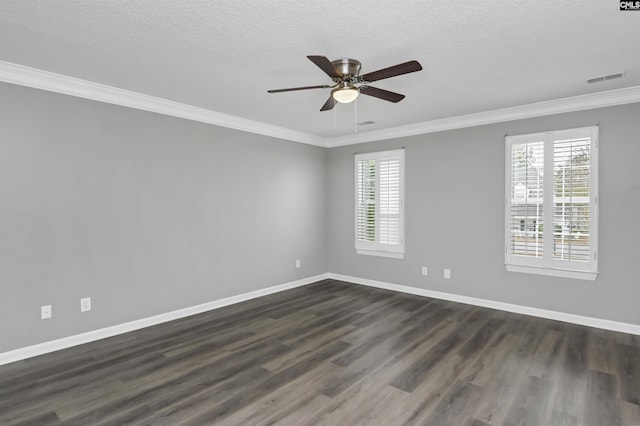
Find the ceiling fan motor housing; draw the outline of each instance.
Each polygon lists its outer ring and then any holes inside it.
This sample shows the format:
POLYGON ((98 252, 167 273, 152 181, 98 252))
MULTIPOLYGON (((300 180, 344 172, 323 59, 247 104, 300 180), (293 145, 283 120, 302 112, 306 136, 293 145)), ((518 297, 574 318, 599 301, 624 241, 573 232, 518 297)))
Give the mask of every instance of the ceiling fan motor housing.
POLYGON ((357 60, 348 58, 337 59, 331 62, 335 67, 338 70, 345 76, 343 77, 354 78, 358 76, 360 72, 361 66, 361 62, 357 60))

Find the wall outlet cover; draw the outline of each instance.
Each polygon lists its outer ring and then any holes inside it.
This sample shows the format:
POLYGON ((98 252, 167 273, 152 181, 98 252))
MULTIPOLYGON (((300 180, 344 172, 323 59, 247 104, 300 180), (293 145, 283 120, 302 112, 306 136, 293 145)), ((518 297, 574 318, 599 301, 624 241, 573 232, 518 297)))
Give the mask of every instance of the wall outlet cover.
POLYGON ((423 266, 422 269, 422 275, 426 276, 427 274, 428 276, 428 268, 425 266, 423 266))
POLYGON ((91 298, 89 297, 85 298, 80 299, 80 306, 81 312, 84 312, 91 311, 91 298))
POLYGON ((44 305, 42 306, 41 307, 41 319, 48 319, 52 317, 52 306, 50 305, 44 305))
POLYGON ((451 270, 449 269, 444 269, 444 278, 446 279, 450 279, 451 277, 451 270))

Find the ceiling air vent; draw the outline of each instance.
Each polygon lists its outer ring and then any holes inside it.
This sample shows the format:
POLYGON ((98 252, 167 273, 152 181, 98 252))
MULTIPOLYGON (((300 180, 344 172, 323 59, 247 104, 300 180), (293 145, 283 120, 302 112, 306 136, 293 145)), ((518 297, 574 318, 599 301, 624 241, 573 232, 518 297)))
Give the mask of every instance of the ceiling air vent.
POLYGON ((601 82, 609 80, 621 78, 623 77, 625 73, 620 72, 622 73, 617 73, 604 76, 601 76, 586 80, 589 85, 590 84, 601 82))

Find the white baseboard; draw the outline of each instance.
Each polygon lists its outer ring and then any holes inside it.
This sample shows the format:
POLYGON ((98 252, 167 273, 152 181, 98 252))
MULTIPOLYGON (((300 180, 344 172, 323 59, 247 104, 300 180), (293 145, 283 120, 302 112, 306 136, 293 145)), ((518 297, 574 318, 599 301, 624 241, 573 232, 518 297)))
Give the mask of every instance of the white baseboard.
POLYGON ((631 334, 640 335, 640 325, 625 323, 602 319, 589 317, 549 310, 471 297, 390 283, 368 279, 337 274, 333 273, 329 273, 327 278, 410 294, 490 308, 510 312, 543 318, 592 327, 631 334))
POLYGON ((78 345, 106 338, 155 325, 201 313, 267 295, 313 283, 328 278, 328 273, 314 276, 254 291, 209 302, 202 304, 173 311, 121 324, 87 332, 67 337, 5 352, 0 354, 0 365, 18 361, 78 345))
POLYGON ((581 325, 631 334, 640 335, 640 325, 618 322, 537 308, 453 294, 356 277, 332 273, 325 273, 295 281, 266 288, 174 311, 63 338, 5 352, 0 354, 0 365, 6 364, 86 343, 186 317, 263 296, 298 287, 326 279, 332 279, 410 294, 467 304, 581 325))

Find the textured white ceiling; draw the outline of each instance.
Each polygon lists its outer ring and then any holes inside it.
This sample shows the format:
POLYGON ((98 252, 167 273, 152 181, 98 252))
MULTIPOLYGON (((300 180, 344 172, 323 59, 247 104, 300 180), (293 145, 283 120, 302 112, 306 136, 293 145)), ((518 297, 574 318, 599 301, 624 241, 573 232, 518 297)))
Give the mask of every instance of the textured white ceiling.
POLYGON ((323 55, 331 59, 351 57, 362 61, 364 73, 414 59, 422 63, 423 71, 376 82, 375 86, 407 95, 398 105, 362 95, 357 102, 357 121, 375 121, 359 131, 368 131, 559 98, 640 85, 640 58, 636 46, 640 36, 640 13, 619 11, 617 0, 541 0, 521 2, 499 0, 465 1, 436 0, 428 1, 348 1, 296 2, 283 0, 0 0, 0 60, 11 62, 147 94, 325 137, 353 133, 354 105, 337 105, 335 112, 318 112, 330 93, 328 89, 272 94, 266 94, 267 89, 332 83, 305 55, 323 55), (625 78, 587 86, 585 79, 622 71, 627 72, 625 78))

